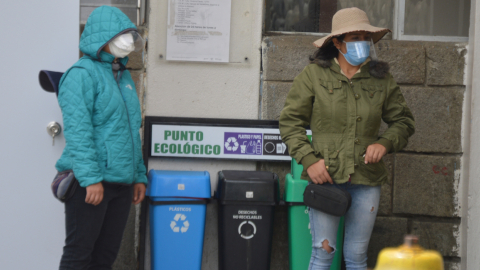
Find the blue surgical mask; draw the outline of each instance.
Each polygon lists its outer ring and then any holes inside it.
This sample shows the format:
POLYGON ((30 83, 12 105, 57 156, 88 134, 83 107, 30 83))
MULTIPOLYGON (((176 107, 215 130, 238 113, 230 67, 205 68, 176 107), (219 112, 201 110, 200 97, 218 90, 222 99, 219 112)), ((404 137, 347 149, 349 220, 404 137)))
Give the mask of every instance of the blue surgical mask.
POLYGON ((368 41, 357 41, 353 42, 346 42, 347 52, 348 53, 344 54, 339 50, 345 58, 347 62, 351 64, 353 66, 357 66, 361 64, 366 61, 370 54, 370 42, 368 41))

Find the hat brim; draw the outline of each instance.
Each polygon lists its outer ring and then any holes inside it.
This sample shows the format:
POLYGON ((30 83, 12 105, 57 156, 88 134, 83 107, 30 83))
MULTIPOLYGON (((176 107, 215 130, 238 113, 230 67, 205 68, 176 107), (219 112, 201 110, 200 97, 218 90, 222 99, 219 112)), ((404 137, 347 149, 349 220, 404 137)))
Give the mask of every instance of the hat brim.
POLYGON ((381 28, 372 26, 369 24, 364 23, 362 24, 358 24, 346 27, 345 27, 334 32, 333 32, 327 36, 317 40, 312 44, 318 48, 320 48, 324 46, 334 37, 345 34, 353 32, 362 31, 364 31, 372 33, 372 38, 374 43, 376 43, 380 40, 389 32, 391 32, 391 30, 387 28, 381 28))

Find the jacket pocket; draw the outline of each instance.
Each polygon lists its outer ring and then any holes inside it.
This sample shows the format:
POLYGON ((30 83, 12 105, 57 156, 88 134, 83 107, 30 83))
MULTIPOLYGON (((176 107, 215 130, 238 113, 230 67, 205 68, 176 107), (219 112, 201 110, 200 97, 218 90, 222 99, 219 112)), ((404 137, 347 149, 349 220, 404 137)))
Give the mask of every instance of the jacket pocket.
POLYGON ((378 85, 362 84, 362 90, 365 91, 365 92, 368 97, 367 99, 370 104, 373 105, 380 103, 384 103, 382 102, 383 98, 383 91, 384 91, 383 87, 378 85))
POLYGON ((321 155, 321 157, 323 157, 327 170, 331 176, 338 171, 340 164, 339 160, 338 159, 339 151, 335 146, 334 144, 316 143, 314 143, 315 154, 317 155, 321 155))
POLYGON ((371 134, 377 134, 380 127, 382 116, 382 110, 385 97, 385 93, 384 88, 380 85, 362 84, 362 92, 364 93, 363 97, 365 97, 362 106, 357 107, 358 114, 362 116, 366 122, 364 127, 369 130, 370 130, 371 134))
POLYGON ((332 178, 333 176, 333 174, 337 172, 339 167, 339 163, 337 157, 338 159, 339 150, 336 150, 335 147, 329 147, 324 149, 324 157, 325 163, 327 170, 332 178))
POLYGON ((323 88, 325 95, 328 100, 333 101, 339 99, 346 98, 346 96, 343 90, 342 89, 342 82, 340 81, 328 81, 320 80, 320 84, 323 88))
POLYGON ((385 165, 383 159, 376 163, 373 163, 365 164, 365 158, 364 156, 366 152, 366 148, 365 146, 361 152, 360 151, 359 164, 360 162, 359 167, 361 170, 361 174, 372 182, 376 182, 380 179, 382 178, 388 173, 385 165))
POLYGON ((346 90, 343 86, 342 81, 328 81, 320 80, 320 88, 317 92, 315 102, 318 103, 318 110, 313 113, 320 113, 319 117, 321 121, 320 130, 330 133, 343 133, 346 127, 347 121, 347 103, 346 90))

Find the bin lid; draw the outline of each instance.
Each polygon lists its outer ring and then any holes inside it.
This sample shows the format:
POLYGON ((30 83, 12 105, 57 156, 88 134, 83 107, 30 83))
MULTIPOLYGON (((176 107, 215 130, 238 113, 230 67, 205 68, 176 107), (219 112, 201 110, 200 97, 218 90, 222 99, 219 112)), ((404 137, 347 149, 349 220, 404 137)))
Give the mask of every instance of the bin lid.
POLYGON ((216 197, 221 203, 230 201, 245 202, 254 202, 261 203, 276 204, 279 200, 278 177, 277 175, 271 172, 261 171, 241 171, 226 170, 218 172, 218 183, 216 193, 216 197))
POLYGON ((308 180, 298 179, 294 178, 291 173, 286 175, 285 190, 285 201, 288 202, 303 202, 303 194, 305 189, 308 184, 308 180))
POLYGON ((148 185, 146 195, 152 197, 175 197, 198 198, 210 198, 211 196, 210 173, 206 171, 179 171, 157 170, 150 170, 148 176, 148 185))

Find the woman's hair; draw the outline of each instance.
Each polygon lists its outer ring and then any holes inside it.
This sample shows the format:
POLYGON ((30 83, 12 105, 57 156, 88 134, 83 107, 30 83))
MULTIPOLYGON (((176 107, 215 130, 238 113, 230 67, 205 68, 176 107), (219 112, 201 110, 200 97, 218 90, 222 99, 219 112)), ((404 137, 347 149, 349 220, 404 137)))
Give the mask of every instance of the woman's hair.
MULTIPOLYGON (((333 41, 331 39, 326 46, 320 48, 316 51, 312 54, 314 55, 309 56, 310 63, 316 63, 318 64, 320 60, 321 61, 330 60, 338 56, 339 51, 338 50, 334 45, 333 41)), ((345 38, 345 34, 338 36, 333 37, 338 39, 338 41, 342 42, 345 38)))

